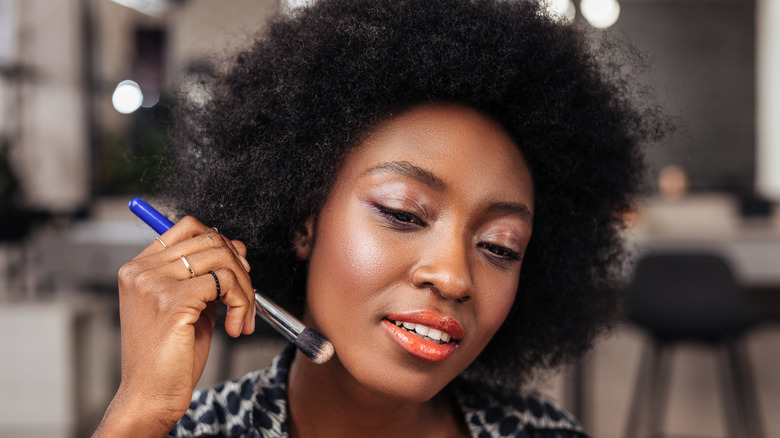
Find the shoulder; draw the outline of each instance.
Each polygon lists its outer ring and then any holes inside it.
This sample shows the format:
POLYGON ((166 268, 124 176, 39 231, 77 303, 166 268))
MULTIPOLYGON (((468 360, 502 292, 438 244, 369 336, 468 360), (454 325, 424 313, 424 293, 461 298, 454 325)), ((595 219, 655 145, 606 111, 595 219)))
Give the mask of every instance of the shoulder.
POLYGON ((452 383, 454 391, 473 436, 480 438, 511 436, 533 438, 587 438, 586 434, 576 419, 553 399, 535 391, 525 391, 515 392, 475 382, 459 379, 452 383))
POLYGON ((169 437, 213 437, 220 436, 243 437, 256 437, 265 436, 282 437, 287 435, 286 412, 286 395, 287 373, 290 357, 284 351, 268 369, 252 372, 239 379, 225 382, 214 387, 194 392, 188 411, 169 433, 169 437))

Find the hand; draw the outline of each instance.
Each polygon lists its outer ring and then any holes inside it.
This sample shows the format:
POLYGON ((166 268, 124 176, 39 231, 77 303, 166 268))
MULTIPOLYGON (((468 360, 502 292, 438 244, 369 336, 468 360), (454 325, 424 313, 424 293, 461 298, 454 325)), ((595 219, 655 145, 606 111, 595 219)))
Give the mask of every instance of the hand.
POLYGON ((192 217, 185 217, 160 237, 167 248, 157 240, 119 270, 119 288, 121 332, 122 374, 120 387, 97 432, 116 436, 123 429, 135 436, 164 436, 187 410, 193 391, 204 369, 209 350, 218 307, 216 282, 209 269, 216 274, 220 286, 221 300, 228 308, 225 324, 225 331, 232 337, 252 333, 255 327, 254 294, 248 273, 250 268, 246 258, 246 247, 242 242, 230 240, 192 217), (193 278, 182 260, 183 254, 195 274, 193 278))

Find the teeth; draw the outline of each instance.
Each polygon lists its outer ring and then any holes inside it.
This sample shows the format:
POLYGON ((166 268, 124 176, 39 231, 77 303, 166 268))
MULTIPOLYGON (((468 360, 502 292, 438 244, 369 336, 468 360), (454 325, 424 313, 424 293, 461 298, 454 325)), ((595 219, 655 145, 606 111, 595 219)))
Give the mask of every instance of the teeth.
POLYGON ((446 343, 451 341, 451 336, 438 330, 426 326, 421 324, 406 322, 393 321, 397 326, 402 327, 408 331, 413 333, 427 340, 438 343, 446 343))
POLYGON ((441 338, 442 332, 435 329, 430 329, 427 335, 429 337, 435 340, 441 340, 441 338))

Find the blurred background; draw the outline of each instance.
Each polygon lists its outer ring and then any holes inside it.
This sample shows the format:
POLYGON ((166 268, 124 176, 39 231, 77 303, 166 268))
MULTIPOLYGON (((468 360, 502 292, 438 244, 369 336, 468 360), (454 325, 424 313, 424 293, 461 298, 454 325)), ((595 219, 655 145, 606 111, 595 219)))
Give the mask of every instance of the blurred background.
MULTIPOLYGON (((780 0, 549 0, 549 6, 562 17, 590 28, 596 41, 602 32, 621 33, 652 59, 652 69, 635 75, 656 88, 658 100, 679 123, 677 132, 649 153, 651 190, 638 211, 628 217, 627 243, 635 259, 625 269, 627 299, 624 321, 581 362, 536 382, 575 413, 594 437, 643 436, 660 432, 673 436, 780 436, 780 317, 780 219, 775 207, 780 199, 780 5, 780 0), (641 277, 635 270, 645 258, 681 254, 719 258, 725 277, 676 263, 670 275, 655 263, 652 273, 641 277), (676 291, 665 299, 662 291, 676 291)), ((302 2, 271 0, 0 0, 0 437, 88 437, 100 419, 119 382, 119 331, 116 292, 117 269, 157 237, 128 212, 128 199, 150 193, 165 159, 168 97, 172 84, 197 94, 196 74, 210 71, 229 53, 248 44, 271 15, 292 12, 302 2)), ((283 344, 272 336, 233 341, 217 336, 201 387, 265 366, 283 344)))

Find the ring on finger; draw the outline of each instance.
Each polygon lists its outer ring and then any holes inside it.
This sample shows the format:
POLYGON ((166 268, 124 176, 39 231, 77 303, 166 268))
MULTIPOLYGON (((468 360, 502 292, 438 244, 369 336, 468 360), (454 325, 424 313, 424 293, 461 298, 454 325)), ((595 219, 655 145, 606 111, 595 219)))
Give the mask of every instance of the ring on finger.
POLYGON ((212 231, 213 229, 218 235, 219 233, 219 231, 217 227, 211 227, 212 231))
POLYGON ((156 240, 161 243, 164 248, 168 248, 168 245, 166 244, 165 243, 160 237, 156 237, 156 240))
POLYGON ((197 277, 194 271, 187 260, 184 255, 181 255, 180 257, 188 271, 189 271, 191 278, 197 277))
POLYGON ((208 273, 212 275, 215 281, 216 285, 217 296, 215 300, 217 300, 217 301, 221 299, 221 291, 220 284, 218 278, 216 274, 213 270, 209 270, 208 273))

